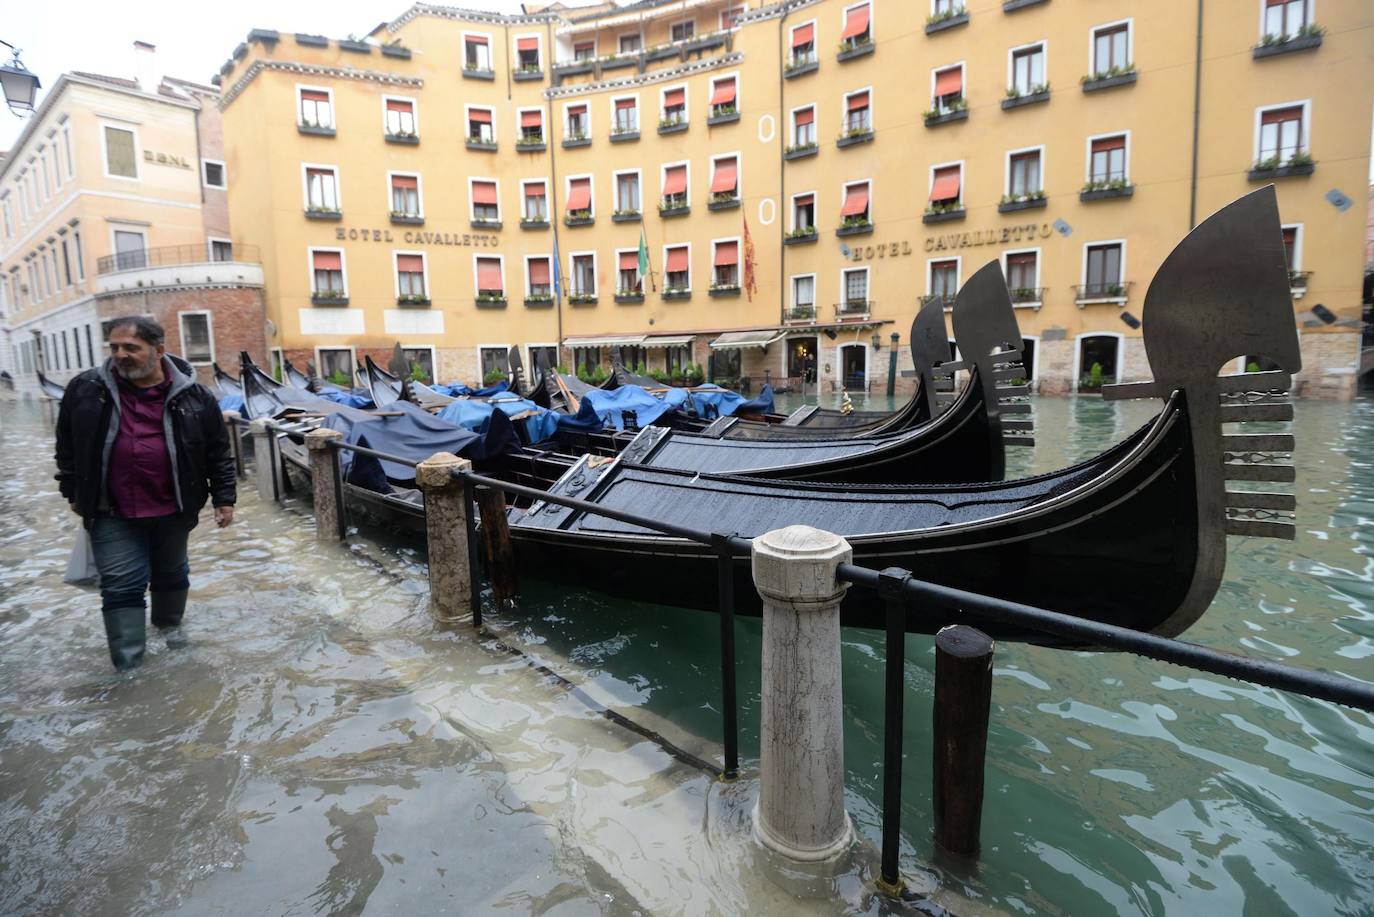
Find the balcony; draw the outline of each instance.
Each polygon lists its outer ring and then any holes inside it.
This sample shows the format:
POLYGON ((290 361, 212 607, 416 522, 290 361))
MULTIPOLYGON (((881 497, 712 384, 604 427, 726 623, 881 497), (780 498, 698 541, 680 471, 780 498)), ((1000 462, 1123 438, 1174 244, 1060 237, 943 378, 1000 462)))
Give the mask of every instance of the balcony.
POLYGON ((260 264, 260 251, 257 245, 234 245, 232 262, 209 258, 207 246, 203 244, 191 244, 127 251, 98 258, 96 264, 97 276, 125 271, 172 266, 224 263, 260 264))
POLYGON ((97 258, 94 291, 98 295, 132 290, 179 286, 263 286, 263 274, 258 246, 252 245, 234 245, 231 260, 211 257, 204 243, 127 251, 97 258))
POLYGON ((1087 305, 1096 304, 1111 304, 1124 305, 1128 299, 1131 282, 1121 281, 1117 282, 1102 282, 1090 284, 1075 285, 1075 303, 1081 308, 1087 305))
POLYGON ((818 68, 818 60, 814 51, 806 53, 795 54, 788 60, 784 67, 784 78, 791 79, 808 73, 815 72, 818 68))
POLYGON ((1015 308, 1032 308, 1036 310, 1041 308, 1046 288, 1038 287, 1018 287, 1009 289, 1010 300, 1015 308))
POLYGON ((874 301, 863 299, 852 299, 834 305, 834 312, 837 321, 844 321, 865 320, 869 317, 872 307, 876 305, 874 301))
POLYGON ((784 317, 785 322, 790 323, 814 323, 816 319, 816 309, 814 304, 791 307, 786 310, 784 317))

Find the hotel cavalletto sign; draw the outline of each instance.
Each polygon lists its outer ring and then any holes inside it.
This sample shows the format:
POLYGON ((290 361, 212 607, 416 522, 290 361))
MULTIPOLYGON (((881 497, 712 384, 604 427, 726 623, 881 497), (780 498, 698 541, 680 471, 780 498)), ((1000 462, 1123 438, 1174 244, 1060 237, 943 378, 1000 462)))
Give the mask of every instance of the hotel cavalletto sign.
POLYGON ((423 246, 445 246, 495 248, 499 246, 499 234, 443 232, 424 230, 400 230, 336 227, 336 240, 390 243, 423 246))
MULTIPOLYGON (((927 237, 923 243, 924 252, 931 253, 953 251, 982 246, 1016 244, 1050 237, 1053 233, 1052 223, 1031 223, 992 229, 944 233, 927 237)), ((898 257, 912 254, 913 248, 909 239, 868 245, 853 245, 848 256, 855 262, 898 257)))

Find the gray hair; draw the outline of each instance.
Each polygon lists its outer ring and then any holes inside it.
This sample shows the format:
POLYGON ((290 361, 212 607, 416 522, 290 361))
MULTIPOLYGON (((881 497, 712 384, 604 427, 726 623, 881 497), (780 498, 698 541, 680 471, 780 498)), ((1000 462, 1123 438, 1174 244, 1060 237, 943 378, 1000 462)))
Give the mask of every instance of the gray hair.
POLYGON ((134 335, 153 347, 162 346, 165 340, 165 332, 162 326, 152 318, 135 315, 129 315, 116 318, 106 323, 106 339, 117 328, 128 327, 132 328, 134 335))

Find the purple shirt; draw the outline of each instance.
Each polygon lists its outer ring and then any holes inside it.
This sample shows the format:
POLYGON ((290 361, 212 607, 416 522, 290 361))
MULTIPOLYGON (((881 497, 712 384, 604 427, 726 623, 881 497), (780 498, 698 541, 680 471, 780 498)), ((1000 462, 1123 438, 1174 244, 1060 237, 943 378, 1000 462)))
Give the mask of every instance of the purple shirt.
POLYGON ((163 418, 166 396, 172 380, 146 388, 141 388, 117 376, 120 405, 119 430, 110 457, 108 492, 112 506, 119 515, 126 518, 142 518, 169 515, 179 511, 174 486, 170 454, 165 440, 163 418))

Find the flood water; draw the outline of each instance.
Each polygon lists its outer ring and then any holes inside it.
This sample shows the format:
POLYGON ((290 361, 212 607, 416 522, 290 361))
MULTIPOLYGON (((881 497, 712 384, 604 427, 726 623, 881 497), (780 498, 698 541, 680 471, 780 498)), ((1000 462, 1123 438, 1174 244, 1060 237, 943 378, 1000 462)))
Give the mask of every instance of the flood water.
MULTIPOLYGON (((231 529, 202 525, 192 535, 191 647, 169 652, 153 636, 144 668, 120 677, 107 663, 97 596, 60 583, 76 525, 51 481, 51 404, 0 400, 0 432, 10 460, 0 484, 0 913, 123 914, 525 913, 592 914, 885 913, 885 902, 871 892, 879 830, 883 653, 880 633, 844 631, 847 805, 863 843, 828 881, 785 873, 753 844, 748 817, 757 792, 759 621, 740 620, 738 638, 744 777, 728 785, 603 715, 606 706, 708 761, 719 761, 718 620, 712 615, 609 599, 523 574, 521 607, 495 615, 489 635, 438 627, 428 618, 423 554, 413 544, 363 530, 343 545, 316 544, 306 506, 267 507, 246 491, 231 529)), ((908 883, 957 914, 1371 914, 1374 903, 1374 717, 1129 656, 998 645, 981 856, 976 870, 937 861, 931 839, 929 714, 935 665, 930 637, 907 637, 903 868, 908 883)), ((1226 584, 1187 639, 1260 658, 1374 680, 1374 402, 1298 404, 1298 540, 1231 539, 1226 584)), ((1014 473, 1050 470, 1096 452, 1147 419, 1152 406, 1085 399, 1037 399, 1038 446, 1011 453, 1014 473)))

